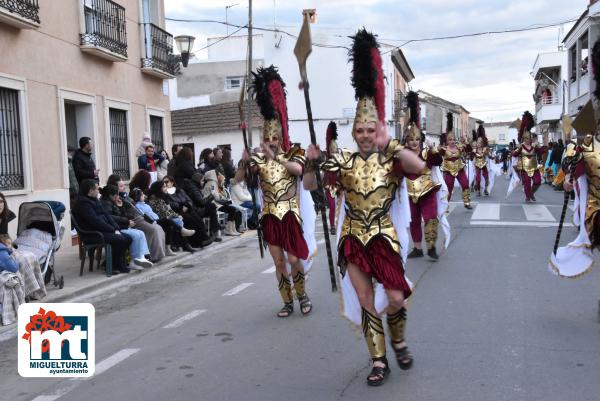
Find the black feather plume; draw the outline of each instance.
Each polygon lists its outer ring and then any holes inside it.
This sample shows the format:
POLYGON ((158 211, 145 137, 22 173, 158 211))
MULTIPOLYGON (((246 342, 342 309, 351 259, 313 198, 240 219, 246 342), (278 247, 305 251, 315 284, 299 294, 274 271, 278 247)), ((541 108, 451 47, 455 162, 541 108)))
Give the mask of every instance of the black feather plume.
POLYGON ((252 72, 253 78, 253 82, 250 88, 251 92, 259 107, 263 118, 268 120, 277 118, 277 114, 271 94, 268 88, 269 83, 273 80, 277 80, 281 82, 281 86, 285 88, 285 84, 278 72, 277 68, 272 65, 268 67, 259 67, 256 73, 252 72))
POLYGON ((353 45, 349 52, 349 60, 353 65, 351 83, 355 90, 355 96, 356 100, 366 97, 374 98, 376 94, 375 82, 377 78, 377 73, 372 64, 372 48, 380 48, 374 35, 368 32, 363 28, 356 33, 356 35, 350 37, 353 41, 353 45))
POLYGON ((448 112, 446 116, 447 120, 447 127, 446 132, 448 133, 452 131, 453 131, 453 114, 450 112, 448 112))
POLYGON ((596 88, 594 91, 594 95, 600 100, 600 39, 594 45, 592 52, 592 66, 596 88))
POLYGON ((407 101, 407 105, 409 109, 409 113, 410 117, 409 122, 416 125, 418 127, 420 126, 419 109, 419 104, 418 93, 414 92, 415 91, 410 91, 406 97, 407 101))

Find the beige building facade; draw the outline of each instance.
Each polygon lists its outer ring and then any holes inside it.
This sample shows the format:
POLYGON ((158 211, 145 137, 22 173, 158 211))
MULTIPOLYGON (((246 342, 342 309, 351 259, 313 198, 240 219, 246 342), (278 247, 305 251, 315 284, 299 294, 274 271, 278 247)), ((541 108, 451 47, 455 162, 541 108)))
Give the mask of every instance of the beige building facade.
MULTIPOLYGON (((104 183, 113 171, 128 180, 137 170, 136 151, 146 131, 158 147, 170 149, 171 129, 167 80, 174 77, 176 67, 173 54, 173 37, 164 30, 164 5, 162 0, 67 0, 55 1, 15 0, 0 3, 0 122, 0 190, 7 198, 9 207, 17 213, 20 202, 32 200, 57 200, 69 205, 68 148, 77 148, 79 138, 87 136, 93 139, 93 157, 100 172, 100 182, 104 183)), ((17 225, 14 221, 8 230, 14 233, 17 225)))

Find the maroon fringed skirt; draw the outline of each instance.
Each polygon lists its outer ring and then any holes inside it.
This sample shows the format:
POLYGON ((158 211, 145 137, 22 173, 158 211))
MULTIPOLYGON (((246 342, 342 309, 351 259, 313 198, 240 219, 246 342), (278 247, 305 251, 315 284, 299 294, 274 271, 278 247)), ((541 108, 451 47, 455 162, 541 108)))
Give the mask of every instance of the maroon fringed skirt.
POLYGON ((303 231, 301 226, 293 212, 287 212, 281 220, 272 215, 265 215, 262 220, 263 237, 266 243, 281 248, 288 253, 304 260, 308 259, 309 253, 308 247, 303 235, 303 231))
POLYGON ((387 289, 402 290, 406 299, 413 293, 405 277, 400 255, 395 252, 387 240, 380 236, 374 238, 364 247, 354 236, 349 236, 344 239, 340 249, 340 263, 346 264, 351 263, 359 267, 362 272, 371 275, 387 289))

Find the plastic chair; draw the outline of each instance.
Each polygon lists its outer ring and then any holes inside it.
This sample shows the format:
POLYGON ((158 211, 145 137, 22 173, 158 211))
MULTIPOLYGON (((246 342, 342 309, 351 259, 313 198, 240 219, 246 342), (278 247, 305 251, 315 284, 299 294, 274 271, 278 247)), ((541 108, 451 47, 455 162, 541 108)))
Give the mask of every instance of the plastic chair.
MULTIPOLYGON (((103 234, 98 231, 82 230, 72 212, 71 213, 71 221, 80 239, 80 246, 83 252, 80 252, 80 258, 81 262, 80 271, 80 276, 82 276, 86 258, 86 256, 89 257, 89 271, 93 272, 94 255, 97 248, 105 248, 106 272, 106 277, 112 277, 112 249, 111 245, 105 242, 103 234)), ((100 267, 100 257, 97 263, 97 271, 100 267)))

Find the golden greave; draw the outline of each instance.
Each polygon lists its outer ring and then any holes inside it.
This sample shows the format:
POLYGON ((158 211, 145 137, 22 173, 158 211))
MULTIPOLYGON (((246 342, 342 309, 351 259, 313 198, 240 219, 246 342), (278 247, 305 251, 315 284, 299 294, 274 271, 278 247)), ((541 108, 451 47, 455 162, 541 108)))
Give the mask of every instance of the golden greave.
POLYGON ((293 277, 293 282, 297 297, 299 298, 305 295, 305 276, 303 272, 299 271, 293 277))
POLYGON ((407 317, 407 308, 403 307, 393 314, 387 314, 387 321, 390 332, 390 335, 392 339, 392 342, 397 344, 403 342, 404 342, 405 329, 407 317))
POLYGON ((425 224, 425 239, 428 249, 432 249, 436 244, 438 233, 438 228, 439 222, 437 218, 428 220, 425 224))
POLYGON ((288 304, 293 302, 291 283, 288 277, 287 277, 283 275, 279 278, 279 282, 278 286, 280 294, 282 299, 285 304, 288 304))
POLYGON ((462 191, 462 196, 464 205, 466 206, 470 206, 470 190, 468 189, 466 189, 462 191))
POLYGON ((372 314, 363 308, 362 311, 362 325, 363 331, 369 352, 372 359, 385 357, 386 353, 385 338, 384 331, 381 318, 378 317, 372 314))

